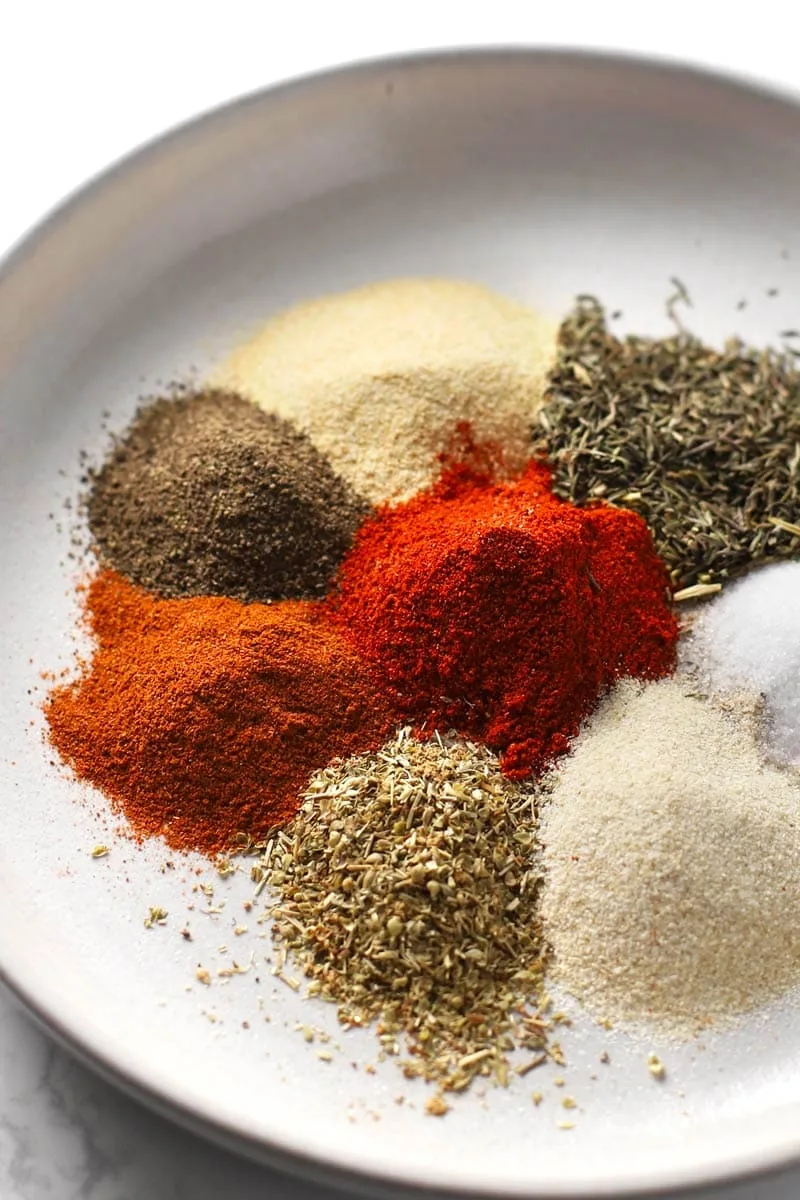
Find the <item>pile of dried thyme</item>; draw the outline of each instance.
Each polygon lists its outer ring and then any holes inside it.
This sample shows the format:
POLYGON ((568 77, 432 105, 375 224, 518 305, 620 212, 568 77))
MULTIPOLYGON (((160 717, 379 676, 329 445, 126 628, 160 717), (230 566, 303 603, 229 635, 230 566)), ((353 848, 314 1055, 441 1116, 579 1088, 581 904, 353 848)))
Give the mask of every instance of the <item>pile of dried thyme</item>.
POLYGON ((550 1057, 562 1062, 558 1044, 548 1044, 549 1022, 542 988, 546 954, 537 907, 541 880, 534 790, 505 779, 492 752, 450 737, 421 744, 404 730, 378 753, 338 761, 314 775, 298 817, 268 844, 254 877, 269 881, 279 897, 273 911, 277 939, 312 980, 308 992, 336 1003, 344 1025, 363 1025, 377 1019, 382 1051, 393 1056, 402 1052, 398 1037, 405 1035, 410 1055, 402 1064, 405 1075, 435 1081, 443 1090, 462 1091, 479 1075, 505 1084, 510 1076, 509 1053, 519 1047, 533 1053, 515 1067, 520 1074, 550 1057))
POLYGON ((750 349, 734 338, 719 353, 680 328, 669 338, 615 337, 609 330, 605 311, 594 297, 582 297, 560 328, 558 359, 550 380, 549 399, 536 418, 534 437, 555 466, 555 493, 579 505, 597 499, 633 508, 645 518, 676 589, 718 584, 757 564, 798 554, 800 531, 791 526, 800 513, 800 375, 789 352, 750 349))

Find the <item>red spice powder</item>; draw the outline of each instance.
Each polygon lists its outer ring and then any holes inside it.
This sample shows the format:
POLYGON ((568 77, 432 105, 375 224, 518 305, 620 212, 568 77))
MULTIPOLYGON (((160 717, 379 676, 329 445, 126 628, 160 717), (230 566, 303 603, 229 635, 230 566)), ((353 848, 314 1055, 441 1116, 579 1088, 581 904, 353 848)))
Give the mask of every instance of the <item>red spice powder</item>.
POLYGON ((467 465, 448 466, 435 488, 395 507, 384 507, 361 530, 339 573, 338 594, 327 603, 333 618, 361 650, 384 670, 399 710, 426 730, 454 728, 502 753, 504 771, 514 778, 539 770, 566 748, 602 692, 620 676, 660 677, 674 670, 677 623, 670 604, 667 571, 655 552, 645 523, 637 514, 600 504, 582 510, 552 496, 550 468, 536 461, 515 481, 496 482, 467 465))
POLYGON ((78 775, 103 790, 141 836, 162 835, 170 846, 213 853, 228 849, 241 831, 257 839, 292 816, 311 774, 336 756, 378 749, 393 726, 392 713, 363 666, 359 655, 337 630, 319 619, 319 604, 304 602, 247 605, 224 598, 161 600, 138 589, 113 572, 104 571, 91 582, 86 594, 86 612, 98 647, 79 680, 53 689, 45 706, 52 742, 78 775))

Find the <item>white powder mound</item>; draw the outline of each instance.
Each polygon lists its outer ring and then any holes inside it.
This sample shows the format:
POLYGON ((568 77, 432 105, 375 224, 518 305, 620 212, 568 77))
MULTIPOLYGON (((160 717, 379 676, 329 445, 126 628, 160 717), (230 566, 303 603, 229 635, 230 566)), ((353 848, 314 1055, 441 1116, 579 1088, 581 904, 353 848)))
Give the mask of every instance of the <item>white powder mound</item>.
POLYGON ((604 701, 557 772, 551 801, 544 809, 540 831, 546 871, 543 899, 544 928, 554 950, 554 978, 599 1017, 669 1033, 688 1034, 776 997, 800 981, 800 789, 794 777, 762 762, 755 745, 755 701, 747 712, 742 699, 727 712, 688 692, 686 683, 671 679, 644 686, 626 680, 604 701))
POLYGON ((274 318, 234 352, 216 373, 216 383, 241 391, 263 407, 297 423, 359 493, 374 503, 408 498, 431 483, 441 469, 436 456, 449 449, 458 422, 469 422, 476 441, 500 443, 508 470, 517 470, 529 456, 531 421, 541 405, 546 376, 555 356, 557 325, 525 307, 476 284, 439 279, 410 278, 390 281, 304 303, 274 318))
POLYGON ((771 757, 780 762, 800 766, 800 561, 791 561, 763 567, 728 587, 698 615, 687 643, 684 660, 715 692, 743 686, 764 694, 766 705, 766 738, 771 757))

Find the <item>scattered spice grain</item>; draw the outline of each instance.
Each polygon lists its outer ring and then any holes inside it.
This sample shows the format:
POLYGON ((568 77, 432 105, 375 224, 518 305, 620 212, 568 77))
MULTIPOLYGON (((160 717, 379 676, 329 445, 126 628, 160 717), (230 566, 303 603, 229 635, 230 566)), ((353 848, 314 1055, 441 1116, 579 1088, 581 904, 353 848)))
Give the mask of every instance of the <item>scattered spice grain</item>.
POLYGON ((451 1107, 444 1099, 441 1093, 437 1093, 426 1101, 425 1110, 428 1115, 439 1117, 443 1117, 449 1112, 451 1107))
POLYGON ((144 921, 145 928, 151 928, 157 925, 162 925, 166 924, 168 913, 165 909, 159 906, 150 906, 148 914, 144 921))
POLYGON ((666 1076, 666 1069, 660 1057, 654 1053, 648 1054, 647 1064, 650 1075, 657 1080, 664 1080, 666 1076))

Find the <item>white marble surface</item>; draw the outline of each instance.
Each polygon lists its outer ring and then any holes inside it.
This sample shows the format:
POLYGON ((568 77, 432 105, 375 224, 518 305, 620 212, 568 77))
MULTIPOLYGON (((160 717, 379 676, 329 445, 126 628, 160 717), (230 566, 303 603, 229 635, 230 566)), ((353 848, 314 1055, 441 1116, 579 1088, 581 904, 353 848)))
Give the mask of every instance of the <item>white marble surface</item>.
MULTIPOLYGON (((30 1023, 7 995, 0 994, 0 1196, 5 1200, 261 1200, 336 1200, 336 1194, 320 1187, 289 1178, 241 1160, 202 1141, 154 1115, 87 1071, 30 1023)), ((800 1172, 795 1172, 713 1193, 720 1200, 795 1200, 800 1194, 800 1172)))
MULTIPOLYGON (((131 10, 90 0, 34 0, 2 6, 3 70, 0 74, 0 134, 4 163, 0 210, 0 249, 10 244, 63 194, 141 140, 203 108, 270 81, 342 60, 433 45, 532 42, 617 48, 678 57, 738 71, 800 89, 800 67, 794 38, 786 36, 786 0, 763 0, 741 16, 717 3, 674 0, 667 6, 609 0, 605 5, 575 0, 569 6, 499 0, 483 6, 412 0, 396 6, 306 3, 280 7, 257 0, 233 0, 207 8, 179 0, 140 0, 131 10)), ((326 1200, 328 1193, 236 1159, 155 1116, 85 1070, 30 1023, 8 996, 0 993, 0 1199, 9 1200, 253 1200, 268 1195, 278 1200, 326 1200)), ((800 1170, 723 1191, 724 1200, 793 1200, 800 1195, 800 1170)))
POLYGON ((328 1193, 317 1187, 284 1178, 218 1150, 152 1114, 89 1072, 38 1030, 7 995, 0 995, 0 1195, 5 1200, 204 1200, 259 1200, 267 1194, 275 1200, 324 1200, 328 1193))

